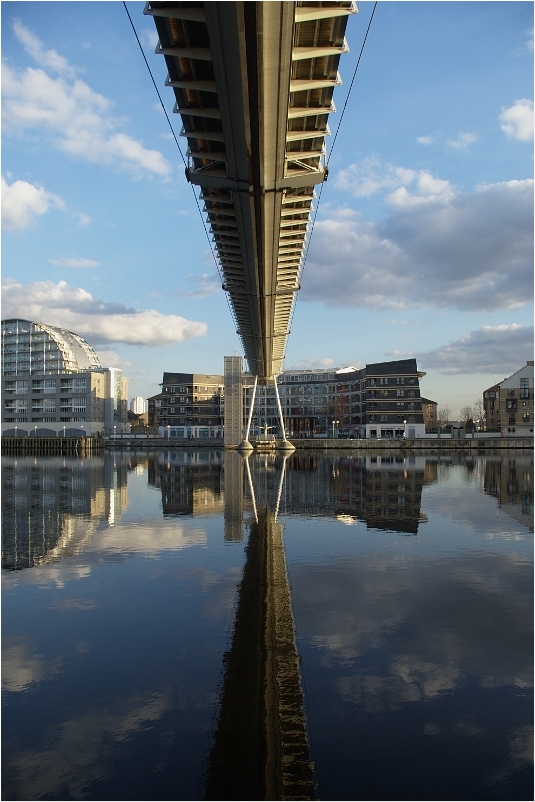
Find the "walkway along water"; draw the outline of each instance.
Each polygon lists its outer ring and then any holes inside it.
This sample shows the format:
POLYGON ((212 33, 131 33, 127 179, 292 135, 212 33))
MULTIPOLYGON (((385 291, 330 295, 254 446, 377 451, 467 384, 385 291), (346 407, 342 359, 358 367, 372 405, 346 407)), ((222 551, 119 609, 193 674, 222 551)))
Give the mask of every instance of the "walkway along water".
POLYGON ((88 456, 104 453, 104 438, 80 437, 41 437, 30 436, 28 437, 2 437, 2 454, 9 455, 38 455, 43 456, 64 455, 88 456))

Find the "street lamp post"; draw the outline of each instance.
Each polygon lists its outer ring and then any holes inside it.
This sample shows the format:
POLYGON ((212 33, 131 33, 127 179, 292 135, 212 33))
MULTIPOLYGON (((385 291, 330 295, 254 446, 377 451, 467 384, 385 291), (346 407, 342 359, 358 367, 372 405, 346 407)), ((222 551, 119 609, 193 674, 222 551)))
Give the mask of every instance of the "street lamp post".
POLYGON ((168 425, 167 428, 167 439, 170 440, 170 425, 168 425))
POLYGON ((66 428, 64 424, 63 429, 63 438, 65 438, 66 434, 66 428))
POLYGON ((405 420, 403 421, 404 425, 404 437, 406 440, 407 436, 407 421, 405 420))
POLYGON ((332 423, 332 439, 335 439, 335 425, 336 425, 340 424, 338 420, 333 420, 332 423))
POLYGON ((34 429, 34 437, 36 437, 37 424, 36 426, 35 424, 34 429))

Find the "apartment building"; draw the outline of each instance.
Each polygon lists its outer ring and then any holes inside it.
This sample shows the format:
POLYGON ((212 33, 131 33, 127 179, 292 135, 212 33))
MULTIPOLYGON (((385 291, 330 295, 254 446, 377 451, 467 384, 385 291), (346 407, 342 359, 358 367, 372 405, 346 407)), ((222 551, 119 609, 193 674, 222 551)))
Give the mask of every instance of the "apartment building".
MULTIPOLYGON (((425 373, 418 371, 415 358, 367 365, 360 369, 354 367, 310 370, 287 370, 276 378, 286 430, 290 438, 325 438, 342 436, 368 438, 412 438, 425 436, 425 428, 419 382, 425 373)), ((240 443, 249 415, 255 377, 241 371, 241 357, 225 357, 225 379, 222 375, 179 373, 164 373, 161 393, 148 399, 149 407, 149 425, 157 426, 160 436, 171 439, 223 437, 224 428, 234 431, 233 445, 240 443), (237 412, 231 416, 228 404, 225 412, 225 380, 227 387, 242 386, 243 404, 230 404, 237 412)), ((250 435, 265 433, 280 436, 280 426, 274 387, 270 384, 257 387, 250 435)), ((436 408, 435 402, 427 401, 430 406, 436 408)))
POLYGON ((486 431, 492 432, 496 432, 500 431, 499 418, 500 405, 499 400, 500 388, 500 384, 495 384, 483 392, 483 405, 485 425, 486 431))
POLYGON ((90 371, 52 374, 22 373, 2 377, 2 434, 8 436, 72 436, 122 433, 127 431, 127 382, 119 369, 100 368, 90 371))
POLYGON ((22 319, 2 320, 2 434, 9 436, 73 436, 120 433, 128 430, 127 417, 127 398, 128 384, 120 369, 102 367, 92 347, 80 336, 64 329, 22 319))
POLYGON ((161 405, 163 394, 159 393, 147 399, 148 415, 148 423, 149 427, 158 427, 160 417, 161 405))
POLYGON ((423 397, 421 399, 422 407, 422 411, 426 433, 434 433, 438 431, 437 402, 423 397))
MULTIPOLYGON (((418 371, 415 358, 367 365, 361 369, 351 367, 322 370, 285 371, 276 379, 285 423, 289 437, 333 437, 344 436, 387 439, 424 437, 425 429, 419 383, 425 373, 418 371)), ((274 388, 269 386, 257 388, 257 397, 252 422, 252 433, 264 431, 266 426, 270 432, 277 434, 279 425, 274 388)), ((244 420, 248 417, 252 395, 253 377, 246 374, 244 378, 244 420)))
MULTIPOLYGON (((222 438, 224 410, 223 404, 224 390, 223 375, 180 373, 163 373, 162 389, 159 400, 158 430, 160 435, 167 438, 192 439, 222 438)), ((156 401, 157 396, 149 400, 149 423, 150 421, 151 401, 156 401)), ((155 403, 152 407, 153 415, 156 408, 155 403)))
POLYGON ((130 400, 130 411, 134 412, 137 415, 141 415, 147 412, 147 403, 143 397, 138 396, 130 400))
POLYGON ((532 359, 506 379, 484 391, 483 398, 486 426, 487 431, 498 431, 507 436, 528 436, 533 435, 534 421, 534 363, 532 359))
POLYGON ((50 374, 79 372, 101 367, 99 359, 90 345, 80 336, 65 329, 23 319, 6 319, 1 322, 2 374, 11 376, 27 373, 50 374))

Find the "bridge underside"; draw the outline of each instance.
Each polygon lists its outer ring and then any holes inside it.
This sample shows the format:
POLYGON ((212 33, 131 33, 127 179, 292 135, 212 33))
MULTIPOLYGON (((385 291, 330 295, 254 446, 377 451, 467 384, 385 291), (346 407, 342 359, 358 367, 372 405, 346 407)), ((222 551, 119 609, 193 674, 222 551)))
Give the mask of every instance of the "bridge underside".
POLYGON ((341 83, 338 71, 339 56, 348 49, 344 36, 348 14, 356 12, 354 2, 147 2, 144 13, 153 15, 160 40, 155 52, 165 55, 168 71, 167 85, 174 88, 176 99, 175 111, 183 120, 181 135, 187 138, 188 180, 200 187, 222 275, 250 372, 263 379, 280 374, 302 266, 315 185, 325 180, 325 138, 329 133, 328 114, 335 109, 332 100, 334 87, 341 83))

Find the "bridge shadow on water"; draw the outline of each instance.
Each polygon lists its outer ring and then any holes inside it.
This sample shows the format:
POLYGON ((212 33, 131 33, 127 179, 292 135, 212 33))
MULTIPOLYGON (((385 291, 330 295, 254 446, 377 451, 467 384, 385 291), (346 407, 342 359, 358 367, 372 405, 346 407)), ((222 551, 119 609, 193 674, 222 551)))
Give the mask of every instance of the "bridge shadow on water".
MULTIPOLYGON (((236 493, 228 494, 226 506, 242 505, 244 468, 253 504, 254 517, 250 524, 245 563, 238 596, 231 647, 224 657, 224 674, 217 727, 207 769, 205 798, 209 800, 313 799, 315 786, 304 717, 299 655, 297 651, 283 537, 283 525, 277 520, 287 458, 280 458, 270 475, 279 474, 276 489, 265 482, 255 490, 248 457, 228 453, 225 460, 233 463, 236 493)), ((235 518, 233 509, 225 509, 225 519, 235 518)), ((263 471, 255 477, 266 480, 269 473, 263 471)))

